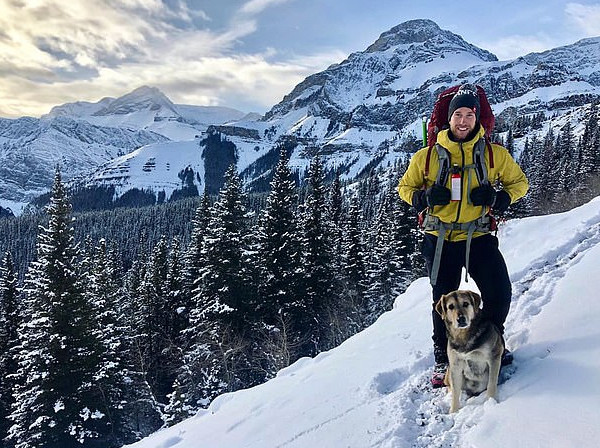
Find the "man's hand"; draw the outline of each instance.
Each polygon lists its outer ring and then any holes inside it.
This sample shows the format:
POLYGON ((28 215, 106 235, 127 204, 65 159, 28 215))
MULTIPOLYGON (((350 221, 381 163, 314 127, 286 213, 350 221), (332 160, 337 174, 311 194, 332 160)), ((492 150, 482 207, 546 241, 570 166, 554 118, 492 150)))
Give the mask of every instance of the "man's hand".
POLYGON ((436 206, 442 205, 446 205, 450 203, 451 193, 449 189, 441 185, 434 183, 428 190, 427 188, 425 195, 426 195, 427 205, 431 207, 436 206))
POLYGON ((472 204, 476 206, 493 206, 496 200, 496 192, 492 186, 488 184, 485 184, 478 187, 474 188, 471 192, 470 196, 472 204))

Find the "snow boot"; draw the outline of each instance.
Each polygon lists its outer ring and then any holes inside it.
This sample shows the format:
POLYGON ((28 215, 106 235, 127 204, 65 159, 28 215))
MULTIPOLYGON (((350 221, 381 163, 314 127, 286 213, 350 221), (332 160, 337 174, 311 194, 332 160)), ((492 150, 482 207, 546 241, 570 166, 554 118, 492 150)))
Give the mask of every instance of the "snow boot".
POLYGON ((434 367, 431 379, 431 383, 434 389, 444 387, 446 383, 444 382, 446 373, 448 367, 448 363, 436 363, 434 367))
POLYGON ((506 366, 512 364, 513 360, 513 354, 509 350, 505 348, 501 359, 501 366, 506 366))
POLYGON ((444 381, 446 372, 449 364, 446 349, 434 345, 434 352, 435 364, 432 375, 431 379, 431 383, 434 388, 439 388, 445 386, 444 381))

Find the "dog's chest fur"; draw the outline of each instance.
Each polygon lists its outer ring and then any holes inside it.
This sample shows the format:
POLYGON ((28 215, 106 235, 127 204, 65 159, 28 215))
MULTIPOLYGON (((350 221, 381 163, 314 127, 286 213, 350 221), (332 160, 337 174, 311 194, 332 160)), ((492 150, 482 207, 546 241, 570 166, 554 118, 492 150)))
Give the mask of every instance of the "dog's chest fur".
POLYGON ((463 382, 462 389, 470 396, 476 395, 486 390, 489 376, 488 360, 492 357, 498 355, 495 352, 496 340, 494 328, 489 323, 485 322, 480 325, 475 325, 470 328, 474 329, 478 329, 474 332, 466 330, 453 335, 449 334, 449 349, 448 353, 452 367, 463 375, 463 382))

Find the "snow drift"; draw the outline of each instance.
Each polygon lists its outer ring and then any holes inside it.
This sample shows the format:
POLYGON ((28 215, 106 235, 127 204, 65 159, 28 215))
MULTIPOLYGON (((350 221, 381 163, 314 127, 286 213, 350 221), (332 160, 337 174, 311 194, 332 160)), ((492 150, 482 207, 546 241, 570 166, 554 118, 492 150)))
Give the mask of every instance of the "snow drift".
MULTIPOLYGON (((513 366, 504 369, 497 402, 480 396, 469 399, 457 414, 448 416, 449 400, 445 390, 432 390, 427 384, 433 360, 431 341, 430 290, 427 278, 418 279, 397 300, 393 310, 382 315, 376 323, 339 346, 312 359, 302 359, 280 372, 276 378, 260 386, 218 397, 208 409, 171 428, 162 430, 131 446, 137 448, 187 448, 348 447, 352 448, 385 447, 594 447, 600 439, 600 332, 598 325, 600 306, 595 281, 598 277, 600 262, 600 197, 567 213, 511 221, 502 227, 499 236, 513 284, 513 301, 507 324, 506 342, 516 355, 513 366)), ((472 281, 461 287, 476 289, 472 281)))

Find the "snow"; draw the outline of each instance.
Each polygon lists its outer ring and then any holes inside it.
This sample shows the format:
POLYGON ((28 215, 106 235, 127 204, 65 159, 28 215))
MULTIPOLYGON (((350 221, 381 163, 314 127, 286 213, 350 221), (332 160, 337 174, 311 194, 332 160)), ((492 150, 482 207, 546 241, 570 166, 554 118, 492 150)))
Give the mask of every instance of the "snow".
POLYGON ((156 192, 165 191, 167 199, 177 188, 182 188, 183 184, 178 174, 186 168, 190 168, 203 179, 204 175, 204 164, 201 158, 202 148, 200 148, 198 139, 193 141, 167 142, 147 145, 121 157, 117 158, 102 166, 92 175, 92 179, 100 184, 105 182, 116 186, 116 192, 117 196, 132 188, 152 190, 156 192))
MULTIPOLYGON (((501 229, 499 236, 513 284, 513 301, 507 324, 506 341, 516 357, 513 365, 503 369, 498 401, 475 397, 462 402, 462 410, 448 416, 449 400, 444 389, 433 390, 427 385, 433 361, 431 342, 430 287, 427 278, 418 279, 397 299, 393 310, 382 315, 376 323, 339 346, 312 359, 303 358, 263 385, 218 397, 208 409, 171 428, 162 430, 131 446, 137 448, 217 446, 221 448, 308 447, 478 447, 595 447, 600 436, 600 335, 597 324, 600 307, 593 279, 597 277, 600 260, 600 197, 568 213, 510 221, 501 229)), ((472 281, 460 287, 474 288, 472 281)))

